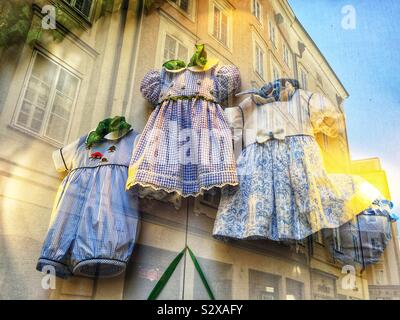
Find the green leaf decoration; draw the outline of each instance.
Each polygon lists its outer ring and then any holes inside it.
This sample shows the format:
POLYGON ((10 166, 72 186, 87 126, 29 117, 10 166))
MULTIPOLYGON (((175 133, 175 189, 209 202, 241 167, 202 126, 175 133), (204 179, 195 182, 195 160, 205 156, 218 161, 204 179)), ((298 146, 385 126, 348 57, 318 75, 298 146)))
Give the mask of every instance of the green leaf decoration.
POLYGON ((163 274, 149 295, 148 300, 156 300, 159 295, 162 291, 165 286, 176 269, 177 266, 181 260, 187 249, 191 258, 196 270, 198 273, 207 292, 210 299, 215 301, 215 297, 213 293, 199 264, 194 254, 190 248, 187 245, 174 259, 163 274))
POLYGON ((126 130, 129 130, 131 127, 131 125, 126 122, 125 117, 120 117, 118 116, 111 119, 109 126, 109 128, 110 132, 126 130))
POLYGON ((182 68, 185 68, 186 66, 185 62, 184 62, 181 60, 169 60, 163 64, 163 68, 164 67, 169 70, 178 70, 182 68))
POLYGON ((31 1, 27 0, 16 0, 14 1, 0 1, 0 47, 10 47, 16 44, 22 43, 26 40, 31 24, 33 15, 31 1))
POLYGON ((206 65, 207 61, 207 53, 205 49, 205 45, 203 44, 196 44, 195 47, 196 47, 196 51, 192 57, 191 56, 190 62, 188 66, 190 67, 194 66, 198 66, 202 68, 206 65))
MULTIPOLYGON (((33 19, 33 0, 13 0, 11 1, 0 1, 0 47, 8 48, 14 45, 25 43, 32 45, 37 41, 51 41, 60 42, 64 40, 65 34, 56 29, 54 30, 43 30, 40 25, 40 19, 33 19), (39 25, 31 23, 36 20, 39 20, 39 25), (45 35, 48 37, 43 37, 45 35)), ((60 1, 52 3, 55 7, 56 11, 56 19, 57 23, 64 26, 69 32, 73 32, 78 34, 84 31, 79 23, 65 8, 69 5, 60 1)), ((112 14, 122 8, 122 0, 98 0, 94 9, 95 13, 94 18, 94 22, 107 15, 112 14)), ((36 4, 41 6, 42 2, 37 1, 36 4)))
POLYGON ((99 123, 97 127, 94 131, 90 132, 87 138, 86 144, 88 148, 92 147, 95 144, 102 142, 105 136, 110 133, 118 131, 120 132, 127 131, 131 128, 130 124, 126 122, 125 117, 121 116, 117 116, 113 118, 109 118, 105 119, 99 123))
POLYGON ((192 251, 188 246, 187 248, 188 250, 191 258, 196 269, 208 294, 208 295, 211 300, 215 300, 214 294, 213 293, 210 287, 202 270, 195 256, 192 251))
POLYGON ((184 248, 174 259, 168 267, 157 283, 156 285, 151 292, 148 298, 148 300, 156 300, 159 295, 169 280, 183 256, 186 250, 186 248, 184 248))

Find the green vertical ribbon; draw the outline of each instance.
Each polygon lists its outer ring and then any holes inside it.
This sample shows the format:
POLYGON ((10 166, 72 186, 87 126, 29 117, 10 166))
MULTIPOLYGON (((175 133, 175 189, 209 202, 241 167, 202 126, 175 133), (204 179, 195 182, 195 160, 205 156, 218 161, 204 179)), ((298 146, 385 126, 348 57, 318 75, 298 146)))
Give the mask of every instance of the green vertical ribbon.
POLYGON ((214 295, 210 287, 202 270, 195 256, 192 251, 188 246, 187 248, 188 250, 191 258, 196 269, 202 281, 204 286, 206 289, 210 299, 212 300, 216 300, 215 299, 214 295))
POLYGON ((211 300, 215 300, 215 297, 198 262, 195 256, 190 248, 187 245, 174 259, 171 263, 167 268, 149 295, 148 300, 156 300, 159 295, 165 286, 176 269, 177 266, 188 249, 189 254, 196 269, 208 294, 208 295, 211 300))

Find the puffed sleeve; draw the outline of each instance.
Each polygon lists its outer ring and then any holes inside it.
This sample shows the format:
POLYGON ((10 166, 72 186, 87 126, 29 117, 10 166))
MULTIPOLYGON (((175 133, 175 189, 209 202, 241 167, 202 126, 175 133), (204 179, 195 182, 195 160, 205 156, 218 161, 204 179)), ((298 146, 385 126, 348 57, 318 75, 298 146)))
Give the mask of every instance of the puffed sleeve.
POLYGON ((322 133, 328 136, 333 138, 338 136, 338 123, 340 112, 328 98, 323 95, 319 93, 315 93, 311 96, 309 104, 310 118, 315 133, 322 133))
POLYGON ((230 95, 235 94, 239 90, 241 85, 240 74, 239 70, 236 66, 230 65, 226 65, 228 66, 223 66, 217 71, 216 75, 215 88, 215 92, 218 102, 221 103, 225 101, 230 95))
POLYGON ((144 98, 154 105, 155 105, 159 102, 158 101, 161 91, 161 76, 160 72, 156 70, 152 70, 147 73, 144 77, 141 83, 140 90, 144 98))
POLYGON ((84 140, 82 137, 73 142, 55 151, 54 151, 52 156, 55 167, 58 172, 62 172, 66 171, 71 170, 74 156, 79 146, 84 140))

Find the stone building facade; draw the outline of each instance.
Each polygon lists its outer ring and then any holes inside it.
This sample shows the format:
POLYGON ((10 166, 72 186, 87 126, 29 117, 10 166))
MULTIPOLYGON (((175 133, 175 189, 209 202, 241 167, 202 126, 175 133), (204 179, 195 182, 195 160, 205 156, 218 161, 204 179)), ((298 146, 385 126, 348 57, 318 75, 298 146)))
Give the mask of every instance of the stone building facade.
MULTIPOLYGON (((152 109, 140 95, 139 88, 142 77, 150 69, 159 68, 165 60, 179 58, 188 61, 195 43, 205 43, 209 56, 218 58, 223 64, 235 64, 241 69, 242 89, 258 86, 279 77, 293 77, 299 80, 303 88, 323 93, 331 99, 341 113, 339 137, 334 139, 321 135, 317 136, 328 170, 349 172, 353 169, 347 141, 345 115, 343 105, 348 93, 316 45, 302 26, 285 0, 186 0, 156 1, 150 9, 143 0, 115 0, 113 13, 96 20, 100 4, 95 0, 49 0, 35 1, 33 23, 43 20, 42 6, 56 4, 80 26, 70 31, 60 23, 56 27, 64 39, 59 44, 44 36, 33 45, 23 44, 0 51, 0 139, 5 147, 0 149, 0 206, 0 298, 87 299, 145 299, 167 265, 188 244, 198 257, 218 299, 369 299, 369 284, 379 285, 374 278, 374 270, 364 270, 355 262, 356 287, 348 290, 341 283, 347 275, 338 264, 329 257, 320 234, 290 246, 269 241, 239 242, 220 242, 210 237, 219 199, 218 194, 206 194, 202 197, 185 200, 180 210, 147 199, 141 203, 141 232, 128 271, 117 278, 97 280, 79 278, 57 280, 55 290, 43 290, 41 283, 43 275, 35 270, 36 260, 50 221, 53 202, 61 177, 54 171, 51 157, 52 151, 86 133, 105 117, 124 114, 136 130, 142 130, 152 109)), ((179 265, 160 297, 166 299, 200 299, 208 297, 189 259, 179 265)), ((383 267, 391 275, 383 285, 399 285, 398 242, 384 259, 391 267, 383 267)), ((231 99, 226 107, 240 103, 238 99, 231 99)))

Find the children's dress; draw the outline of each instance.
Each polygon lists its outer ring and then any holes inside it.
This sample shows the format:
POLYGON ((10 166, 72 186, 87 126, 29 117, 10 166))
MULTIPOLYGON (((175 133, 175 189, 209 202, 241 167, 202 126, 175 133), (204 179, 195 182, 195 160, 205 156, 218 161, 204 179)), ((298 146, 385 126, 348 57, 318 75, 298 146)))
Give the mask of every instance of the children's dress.
POLYGON ((300 240, 324 228, 336 228, 351 220, 357 215, 368 208, 375 200, 382 198, 380 192, 361 177, 342 174, 328 174, 324 167, 319 147, 313 133, 320 132, 331 137, 338 136, 337 119, 340 111, 324 96, 299 89, 294 94, 291 100, 286 102, 275 102, 259 106, 255 105, 249 97, 238 107, 226 109, 226 115, 237 139, 241 137, 245 146, 237 162, 239 181, 239 188, 235 191, 223 190, 213 232, 214 236, 218 238, 289 240, 300 240))
POLYGON ((68 175, 63 180, 57 195, 53 211, 53 221, 46 237, 37 266, 39 272, 44 266, 49 265, 55 268, 57 276, 65 278, 73 274, 94 277, 108 277, 117 275, 124 271, 133 249, 136 237, 138 225, 137 196, 125 191, 125 185, 128 174, 128 166, 137 133, 131 131, 118 140, 106 140, 87 149, 85 142, 86 136, 82 137, 73 143, 55 152, 53 157, 58 171, 68 171, 68 175))
POLYGON ((228 185, 238 185, 235 158, 233 154, 231 131, 227 123, 220 103, 224 101, 241 86, 238 68, 234 66, 222 66, 218 71, 215 65, 207 70, 197 71, 187 68, 172 71, 164 68, 160 71, 151 71, 146 74, 141 84, 141 91, 144 97, 152 103, 157 106, 151 115, 134 151, 131 159, 127 189, 134 186, 147 187, 169 193, 174 192, 181 196, 194 196, 214 187, 222 187, 228 185))
POLYGON ((344 265, 351 265, 358 264, 364 267, 364 268, 372 264, 379 262, 384 251, 387 245, 392 238, 391 224, 398 219, 390 213, 392 205, 389 201, 377 201, 370 208, 359 215, 349 222, 336 229, 327 229, 323 230, 324 245, 328 250, 335 261, 339 261, 344 265))

